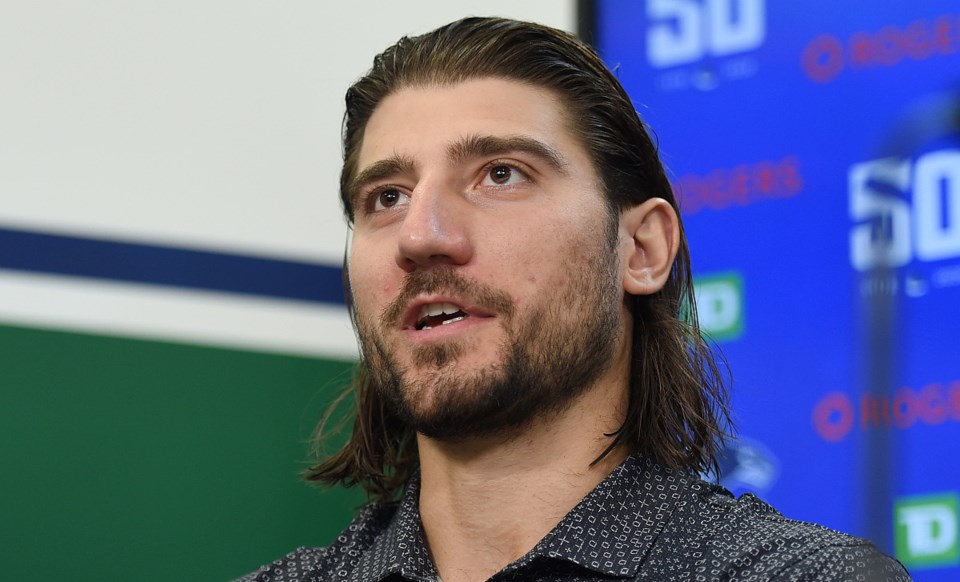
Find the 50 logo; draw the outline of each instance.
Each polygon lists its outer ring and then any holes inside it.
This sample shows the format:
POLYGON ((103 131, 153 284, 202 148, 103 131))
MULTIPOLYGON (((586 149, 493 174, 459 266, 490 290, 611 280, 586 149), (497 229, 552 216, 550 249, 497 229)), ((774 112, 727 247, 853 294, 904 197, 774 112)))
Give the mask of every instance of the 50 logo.
POLYGON ((708 56, 725 56, 755 49, 763 43, 766 31, 765 12, 765 0, 647 0, 646 11, 650 24, 646 39, 648 60, 653 67, 662 68, 694 62, 708 56))
POLYGON ((899 158, 884 158, 856 164, 849 169, 849 216, 856 223, 850 233, 850 262, 857 271, 865 271, 876 268, 894 268, 904 266, 912 260, 931 261, 960 257, 960 150, 948 149, 926 153, 915 161, 899 158))

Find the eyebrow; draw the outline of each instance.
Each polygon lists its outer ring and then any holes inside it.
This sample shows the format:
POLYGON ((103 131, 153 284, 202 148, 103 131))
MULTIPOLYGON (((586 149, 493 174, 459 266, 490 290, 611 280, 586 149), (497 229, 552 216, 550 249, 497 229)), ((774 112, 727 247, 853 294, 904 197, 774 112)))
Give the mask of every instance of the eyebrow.
POLYGON ((473 135, 461 139, 450 145, 448 149, 448 157, 452 163, 457 164, 476 157, 489 157, 503 155, 515 152, 530 154, 544 161, 554 169, 564 175, 568 173, 568 162, 557 150, 538 140, 525 136, 508 136, 504 137, 485 135, 473 135))
POLYGON ((412 158, 395 153, 389 157, 373 163, 362 170, 351 180, 348 189, 351 204, 355 206, 361 189, 367 184, 383 180, 401 174, 409 174, 414 172, 415 165, 412 158))

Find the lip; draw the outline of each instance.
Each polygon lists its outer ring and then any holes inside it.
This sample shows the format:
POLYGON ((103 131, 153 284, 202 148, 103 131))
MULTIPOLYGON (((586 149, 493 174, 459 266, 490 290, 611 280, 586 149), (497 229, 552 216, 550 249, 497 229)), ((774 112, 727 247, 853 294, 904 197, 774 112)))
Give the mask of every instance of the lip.
POLYGON ((481 307, 453 296, 447 295, 423 295, 415 298, 405 309, 401 325, 403 331, 410 334, 428 336, 439 335, 432 332, 442 332, 444 336, 448 332, 453 332, 457 329, 462 329, 480 323, 484 320, 494 318, 493 314, 481 307), (456 305, 469 316, 461 321, 437 327, 427 330, 419 330, 415 327, 422 306, 433 303, 450 303, 456 305))

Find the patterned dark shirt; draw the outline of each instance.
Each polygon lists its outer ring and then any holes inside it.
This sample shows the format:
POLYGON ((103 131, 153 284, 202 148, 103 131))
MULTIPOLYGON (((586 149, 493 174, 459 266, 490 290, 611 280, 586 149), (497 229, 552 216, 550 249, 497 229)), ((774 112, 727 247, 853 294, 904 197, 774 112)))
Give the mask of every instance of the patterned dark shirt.
MULTIPOLYGON (((689 473, 669 469, 636 455, 627 459, 566 515, 562 521, 528 553, 492 577, 490 581, 597 581, 601 580, 708 581, 910 581, 903 567, 866 541, 808 523, 789 520, 751 494, 735 499, 724 489, 703 481, 689 473)), ((428 554, 418 510, 419 482, 412 480, 399 504, 368 506, 327 548, 303 548, 240 579, 244 582, 338 581, 356 582, 401 581, 438 582, 440 578, 428 554)))

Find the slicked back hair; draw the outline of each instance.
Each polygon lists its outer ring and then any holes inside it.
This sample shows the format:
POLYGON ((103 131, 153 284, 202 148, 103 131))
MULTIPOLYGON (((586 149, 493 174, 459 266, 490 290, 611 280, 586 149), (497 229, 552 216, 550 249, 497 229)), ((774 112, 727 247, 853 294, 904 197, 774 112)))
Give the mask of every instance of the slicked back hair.
MULTIPOLYGON (((352 224, 354 217, 351 186, 356 175, 359 155, 367 122, 384 98, 406 87, 447 86, 484 77, 512 80, 552 91, 562 102, 570 130, 586 149, 599 175, 611 217, 654 197, 665 198, 679 215, 679 209, 655 146, 624 89, 591 48, 571 34, 541 25, 497 18, 466 18, 417 37, 404 37, 375 58, 372 69, 347 91, 343 133, 344 163, 340 180, 340 193, 346 218, 352 224)), ((688 245, 681 226, 679 250, 666 285, 652 296, 628 296, 633 319, 629 404, 624 424, 612 436, 608 452, 617 446, 645 454, 668 467, 701 470, 715 469, 718 450, 730 427, 726 390, 713 353, 697 327, 688 245)), ((373 500, 394 501, 419 465, 415 433, 391 412, 371 385, 362 356, 351 387, 340 399, 355 398, 356 412, 351 433, 344 447, 307 471, 306 479, 327 484, 361 485, 373 500)), ((320 451, 326 439, 328 414, 319 425, 316 436, 320 451)))

